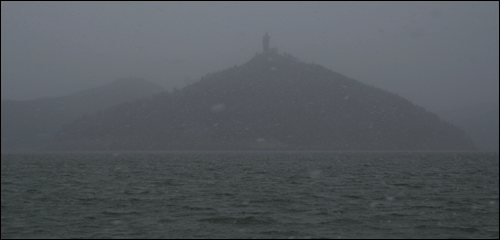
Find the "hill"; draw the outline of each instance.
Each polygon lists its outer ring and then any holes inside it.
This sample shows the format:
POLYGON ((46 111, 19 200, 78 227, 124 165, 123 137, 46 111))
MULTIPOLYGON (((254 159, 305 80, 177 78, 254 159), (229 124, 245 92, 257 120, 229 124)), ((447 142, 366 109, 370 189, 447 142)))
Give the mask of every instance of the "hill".
POLYGON ((197 82, 172 93, 164 93, 147 98, 121 104, 107 110, 85 117, 65 126, 49 150, 475 150, 473 143, 463 131, 441 120, 435 115, 394 94, 361 83, 316 64, 305 64, 288 54, 282 55, 273 50, 258 54, 245 64, 207 75, 197 82))
POLYGON ((51 143, 56 133, 61 130, 61 126, 77 119, 85 114, 91 114, 103 109, 108 108, 121 102, 151 95, 165 90, 161 87, 143 79, 133 78, 126 78, 124 79, 119 79, 111 83, 101 86, 77 92, 66 96, 23 101, 7 100, 2 100, 1 105, 1 147, 2 151, 23 150, 35 150, 45 148, 51 143))
POLYGON ((463 129, 474 142, 477 148, 482 149, 480 150, 499 152, 499 108, 498 104, 488 103, 483 104, 478 104, 454 109, 442 110, 438 114, 443 119, 463 129))

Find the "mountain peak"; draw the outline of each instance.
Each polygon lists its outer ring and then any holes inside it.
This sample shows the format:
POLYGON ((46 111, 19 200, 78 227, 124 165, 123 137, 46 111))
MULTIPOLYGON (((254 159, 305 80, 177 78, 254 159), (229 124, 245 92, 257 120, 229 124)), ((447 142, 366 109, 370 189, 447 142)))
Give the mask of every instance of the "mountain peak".
POLYGON ((305 64, 289 54, 279 54, 273 49, 257 54, 245 64, 205 75, 201 80, 171 94, 164 94, 119 105, 68 125, 57 137, 51 149, 56 150, 472 150, 476 148, 463 131, 441 120, 435 115, 392 93, 360 83, 316 64, 305 64))

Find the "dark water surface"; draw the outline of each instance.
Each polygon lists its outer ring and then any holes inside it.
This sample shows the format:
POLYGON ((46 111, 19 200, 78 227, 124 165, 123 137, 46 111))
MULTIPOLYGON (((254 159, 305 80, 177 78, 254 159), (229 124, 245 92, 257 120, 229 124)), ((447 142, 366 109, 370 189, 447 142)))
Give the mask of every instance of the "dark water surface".
POLYGON ((1 156, 1 238, 8 238, 499 238, 499 153, 134 153, 54 154, 10 154, 1 156))

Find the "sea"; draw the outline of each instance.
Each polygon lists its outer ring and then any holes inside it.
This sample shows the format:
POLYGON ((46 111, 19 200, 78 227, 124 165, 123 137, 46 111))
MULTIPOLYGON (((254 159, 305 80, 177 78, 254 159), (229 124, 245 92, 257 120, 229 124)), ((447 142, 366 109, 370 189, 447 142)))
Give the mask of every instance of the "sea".
POLYGON ((151 152, 86 152, 1 154, 1 238, 282 238, 289 239, 336 238, 499 238, 499 154, 484 152, 151 152))

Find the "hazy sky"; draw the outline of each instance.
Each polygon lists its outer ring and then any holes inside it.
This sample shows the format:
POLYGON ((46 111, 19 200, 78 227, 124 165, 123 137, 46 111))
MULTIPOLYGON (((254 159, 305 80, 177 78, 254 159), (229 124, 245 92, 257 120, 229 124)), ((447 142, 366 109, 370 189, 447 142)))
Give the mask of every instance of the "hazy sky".
POLYGON ((262 50, 262 37, 267 30, 270 36, 270 47, 277 47, 279 53, 288 52, 306 63, 313 62, 367 84, 396 93, 429 110, 457 107, 486 102, 498 104, 499 98, 499 2, 266 2, 5 2, 1 1, 1 99, 29 99, 68 94, 76 91, 101 85, 122 77, 141 77, 170 89, 184 86, 186 76, 196 79, 206 74, 242 64, 262 50))

